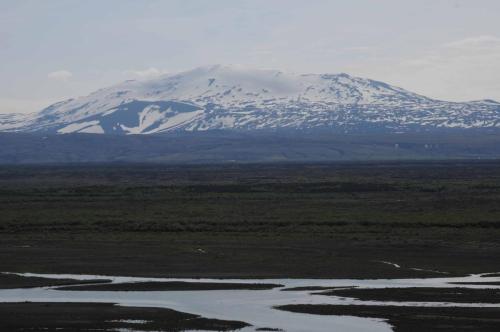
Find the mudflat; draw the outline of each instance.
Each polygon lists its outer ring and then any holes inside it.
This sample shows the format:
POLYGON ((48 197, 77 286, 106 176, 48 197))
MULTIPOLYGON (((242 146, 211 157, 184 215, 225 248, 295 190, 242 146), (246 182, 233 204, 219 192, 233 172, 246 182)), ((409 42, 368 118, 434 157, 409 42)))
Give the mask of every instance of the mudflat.
POLYGON ((436 332, 471 331, 492 332, 497 331, 500 324, 500 308, 484 308, 474 307, 470 308, 450 307, 422 307, 400 306, 381 306, 359 305, 285 305, 276 308, 278 309, 292 312, 322 315, 343 315, 361 317, 366 317, 384 319, 392 326, 394 332, 436 332))
POLYGON ((316 294, 354 298, 364 301, 390 301, 413 302, 441 302, 464 303, 500 303, 500 289, 480 289, 456 287, 456 288, 420 287, 410 287, 406 288, 357 288, 335 289, 316 294))
POLYGON ((208 319, 195 315, 168 309, 155 308, 123 307, 108 303, 36 303, 27 302, 23 303, 0 303, 0 330, 5 331, 48 331, 88 331, 92 330, 107 331, 115 330, 166 331, 203 330, 216 331, 233 331, 249 325, 243 322, 208 319))
POLYGON ((171 281, 167 282, 130 282, 111 284, 103 284, 81 285, 57 287, 58 290, 85 291, 186 291, 219 290, 266 290, 278 287, 282 287, 282 285, 265 283, 228 283, 206 282, 192 282, 171 281))
POLYGON ((23 288, 44 287, 55 286, 80 285, 90 283, 88 284, 106 283, 111 281, 104 279, 86 280, 64 279, 58 279, 38 277, 30 277, 22 276, 11 274, 0 274, 0 289, 12 289, 23 288))

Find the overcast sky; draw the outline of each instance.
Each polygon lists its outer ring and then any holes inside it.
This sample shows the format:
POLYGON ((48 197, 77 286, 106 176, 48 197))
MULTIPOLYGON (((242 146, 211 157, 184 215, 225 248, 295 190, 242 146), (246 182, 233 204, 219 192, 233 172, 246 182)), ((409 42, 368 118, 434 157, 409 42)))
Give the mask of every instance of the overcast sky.
POLYGON ((458 101, 490 98, 500 100, 500 0, 212 0, 0 0, 0 113, 37 111, 55 101, 87 94, 97 89, 131 78, 144 78, 210 64, 237 64, 260 68, 271 68, 300 73, 333 73, 342 72, 383 81, 435 98, 458 101))

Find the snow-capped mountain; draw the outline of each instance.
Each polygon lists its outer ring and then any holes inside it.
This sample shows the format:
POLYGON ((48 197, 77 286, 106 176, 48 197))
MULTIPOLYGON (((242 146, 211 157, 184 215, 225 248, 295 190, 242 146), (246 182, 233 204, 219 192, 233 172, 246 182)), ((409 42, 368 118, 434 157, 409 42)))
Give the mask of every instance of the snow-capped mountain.
POLYGON ((129 81, 97 91, 87 96, 56 103, 37 113, 26 115, 12 114, 0 115, 0 131, 21 132, 125 134, 153 134, 177 130, 194 131, 217 129, 229 129, 244 130, 292 128, 296 129, 329 128, 342 132, 380 130, 392 132, 446 128, 500 128, 500 103, 490 100, 461 103, 435 100, 378 81, 350 76, 346 74, 292 74, 271 70, 256 70, 217 65, 160 77, 145 81, 129 81))

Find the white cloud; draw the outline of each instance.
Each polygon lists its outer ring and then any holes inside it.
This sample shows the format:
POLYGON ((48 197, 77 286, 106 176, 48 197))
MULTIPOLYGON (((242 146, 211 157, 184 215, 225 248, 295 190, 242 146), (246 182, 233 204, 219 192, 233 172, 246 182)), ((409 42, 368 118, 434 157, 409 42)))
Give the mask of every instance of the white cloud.
POLYGON ((500 38, 493 36, 479 36, 464 39, 445 44, 441 47, 419 59, 407 62, 406 65, 415 69, 415 79, 419 80, 423 87, 426 83, 430 92, 434 90, 433 94, 440 95, 447 99, 462 100, 491 98, 500 99, 500 82, 497 77, 500 72, 500 38))
POLYGON ((141 79, 145 79, 157 77, 164 74, 169 73, 166 71, 160 70, 154 67, 152 67, 142 70, 128 70, 124 72, 125 75, 141 79))
POLYGON ((47 76, 49 79, 59 81, 66 81, 72 77, 73 75, 70 71, 64 70, 57 70, 59 71, 54 71, 49 73, 47 76))
POLYGON ((356 73, 362 76, 368 76, 400 86, 407 89, 433 98, 457 101, 465 101, 481 99, 491 99, 500 100, 500 81, 497 76, 500 71, 500 37, 489 35, 478 35, 444 43, 417 56, 408 56, 404 58, 389 58, 384 60, 370 61, 356 68, 356 73))
POLYGON ((495 36, 489 35, 483 35, 481 36, 471 37, 460 40, 447 43, 444 46, 451 49, 481 49, 493 47, 496 48, 500 47, 500 38, 495 36))
POLYGON ((364 46, 357 46, 353 47, 347 47, 342 50, 346 52, 361 53, 370 53, 374 50, 373 49, 372 47, 364 46))

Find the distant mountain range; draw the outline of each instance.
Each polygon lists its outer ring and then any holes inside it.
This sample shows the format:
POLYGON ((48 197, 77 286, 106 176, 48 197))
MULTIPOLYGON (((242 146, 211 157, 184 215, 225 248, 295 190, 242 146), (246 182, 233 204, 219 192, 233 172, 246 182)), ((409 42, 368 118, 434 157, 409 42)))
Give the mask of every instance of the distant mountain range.
POLYGON ((129 81, 107 88, 101 89, 87 96, 56 103, 37 113, 29 114, 0 114, 0 131, 6 132, 56 134, 82 133, 93 134, 158 134, 162 133, 218 130, 253 131, 257 130, 272 131, 285 129, 300 130, 325 130, 336 133, 405 133, 451 129, 500 129, 500 103, 490 100, 466 102, 450 102, 431 99, 382 82, 340 74, 292 74, 270 70, 256 70, 217 65, 160 77, 145 81, 129 81))

